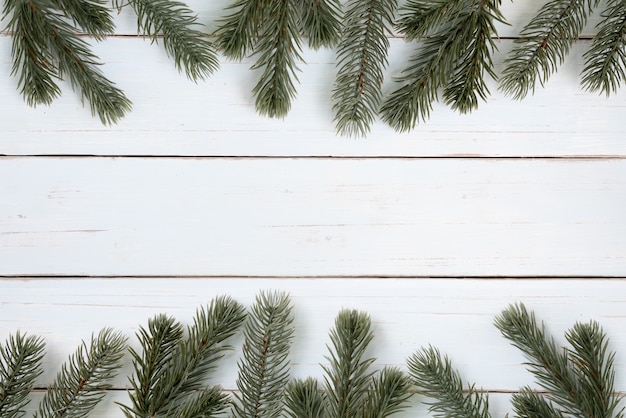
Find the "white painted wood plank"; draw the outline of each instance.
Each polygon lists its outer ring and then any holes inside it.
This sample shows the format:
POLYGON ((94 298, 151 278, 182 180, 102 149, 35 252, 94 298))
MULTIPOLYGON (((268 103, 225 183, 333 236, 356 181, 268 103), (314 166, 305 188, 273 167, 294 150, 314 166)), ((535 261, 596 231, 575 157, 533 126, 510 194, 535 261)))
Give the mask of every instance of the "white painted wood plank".
POLYGON ((273 159, 37 158, 0 158, 0 273, 7 275, 246 275, 259 276, 291 275, 510 276, 626 276, 626 160, 343 159, 273 159))
MULTIPOLYGON (((130 345, 137 347, 135 335, 139 325, 146 325, 148 319, 158 313, 166 313, 189 325, 196 309, 218 295, 229 295, 249 307, 260 290, 280 290, 291 294, 295 318, 295 340, 291 351, 292 377, 324 376, 320 365, 326 362, 328 335, 338 312, 345 308, 366 311, 371 316, 375 337, 369 354, 377 359, 374 366, 394 365, 406 369, 405 359, 421 347, 431 344, 450 356, 464 378, 489 391, 514 391, 525 384, 532 384, 532 378, 522 365, 524 357, 504 339, 493 325, 493 318, 511 303, 522 302, 546 323, 548 331, 562 344, 562 334, 576 322, 599 321, 610 338, 612 350, 616 351, 617 390, 626 391, 626 335, 623 331, 626 321, 626 281, 622 279, 564 279, 560 280, 494 279, 343 279, 339 278, 317 279, 216 278, 174 279, 159 278, 149 279, 57 279, 3 279, 0 283, 0 340, 18 329, 42 336, 49 344, 44 373, 38 383, 44 386, 51 381, 60 364, 82 340, 106 326, 111 326, 128 336, 130 345)), ((237 349, 226 356, 211 381, 228 389, 234 389, 241 343, 240 335, 232 341, 237 349)), ((128 356, 125 368, 115 382, 117 388, 127 387, 126 377, 132 372, 128 356)))
MULTIPOLYGON (((162 50, 139 38, 116 38, 97 45, 95 49, 104 61, 103 71, 123 89, 134 103, 134 109, 119 125, 104 127, 83 108, 77 96, 66 84, 63 88, 64 96, 50 107, 28 108, 16 89, 16 79, 10 76, 11 66, 8 53, 0 58, 0 112, 3 116, 0 128, 0 155, 68 155, 72 154, 103 155, 273 156, 599 156, 626 156, 626 126, 623 122, 626 94, 622 91, 609 98, 583 92, 579 86, 579 74, 583 67, 582 56, 589 46, 589 40, 576 44, 564 65, 545 87, 522 102, 515 102, 499 93, 494 82, 488 83, 493 95, 471 115, 460 115, 441 104, 436 104, 431 119, 408 134, 398 134, 378 120, 367 139, 357 140, 337 136, 333 122, 331 93, 335 74, 335 57, 332 51, 306 51, 296 100, 288 117, 283 120, 267 119, 256 114, 251 90, 256 82, 251 59, 240 63, 223 60, 221 69, 205 82, 194 84, 177 72, 162 50)), ((399 39, 393 39, 387 80, 386 91, 391 91, 393 77, 399 74, 413 48, 399 39)), ((513 41, 503 40, 498 42, 501 50, 494 58, 500 72, 503 60, 513 41)), ((10 39, 0 36, 0 50, 10 51, 10 39)))

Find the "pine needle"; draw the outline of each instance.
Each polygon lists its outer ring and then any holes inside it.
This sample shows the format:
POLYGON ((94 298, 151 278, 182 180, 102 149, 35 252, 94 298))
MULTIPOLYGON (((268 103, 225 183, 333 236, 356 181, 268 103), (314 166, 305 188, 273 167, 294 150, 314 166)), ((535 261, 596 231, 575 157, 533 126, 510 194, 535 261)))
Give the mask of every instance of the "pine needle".
POLYGON ((299 379, 289 382, 285 390, 285 412, 287 417, 292 418, 325 418, 326 397, 320 390, 317 380, 310 377, 305 380, 299 379))
POLYGON ((301 11, 302 30, 304 35, 308 37, 309 46, 314 49, 318 49, 322 47, 334 47, 340 39, 342 22, 341 21, 341 4, 339 0, 301 0, 298 7, 301 11))
POLYGON ((489 92, 484 79, 486 75, 495 78, 491 54, 496 48, 493 37, 497 35, 494 21, 505 22, 499 10, 500 0, 452 0, 448 1, 414 0, 407 3, 401 10, 399 28, 410 39, 421 42, 421 46, 410 59, 410 64, 396 80, 403 85, 391 94, 382 107, 381 111, 383 120, 400 133, 413 129, 420 120, 425 121, 430 117, 434 102, 438 100, 440 88, 444 88, 444 101, 454 109, 464 114, 477 108, 479 100, 485 100, 489 92))
POLYGON ((283 409, 283 398, 290 371, 288 358, 294 331, 293 324, 292 306, 288 295, 281 292, 261 292, 257 297, 245 324, 244 331, 244 341, 242 358, 238 363, 239 372, 236 385, 240 392, 235 395, 236 401, 233 406, 233 418, 275 418, 281 416, 283 409))
POLYGON ((408 400, 412 394, 410 390, 411 386, 409 380, 400 369, 393 367, 385 367, 380 372, 375 375, 372 383, 368 392, 368 400, 363 414, 363 418, 379 418, 386 417, 405 410, 408 405, 408 400))
POLYGON ((353 310, 342 310, 338 315, 335 321, 335 326, 330 332, 331 347, 329 347, 330 355, 326 358, 329 362, 329 366, 323 366, 325 385, 329 406, 329 416, 336 417, 359 417, 363 412, 363 407, 367 398, 367 391, 374 373, 368 369, 375 359, 371 358, 364 359, 365 352, 373 337, 370 318, 366 313, 353 310))
POLYGON ((126 417, 165 416, 179 417, 189 416, 200 409, 222 411, 229 405, 228 399, 215 394, 220 391, 219 387, 204 388, 205 380, 214 370, 217 362, 230 347, 224 342, 238 330, 245 317, 245 311, 243 306, 229 297, 217 297, 205 308, 199 309, 196 313, 193 326, 189 327, 185 338, 182 325, 171 317, 161 314, 148 321, 148 329, 140 328, 138 337, 142 350, 138 352, 131 348, 135 373, 130 382, 134 391, 130 393, 131 406, 121 405, 126 417))
POLYGON ((215 49, 205 33, 193 28, 200 25, 192 11, 183 2, 172 0, 128 0, 137 14, 139 31, 149 37, 153 42, 157 42, 161 34, 163 38, 163 45, 168 55, 173 58, 176 68, 180 71, 184 71, 188 78, 194 81, 203 80, 215 71, 219 66, 215 49))
POLYGON ((582 86, 590 92, 603 92, 607 96, 616 92, 626 79, 626 2, 619 0, 608 0, 606 10, 602 13, 603 19, 597 26, 599 30, 593 41, 590 49, 584 54, 585 66, 582 72, 582 86))
POLYGON ((435 417, 456 418, 490 418, 488 398, 487 394, 481 393, 472 384, 465 393, 462 380, 457 370, 453 369, 451 362, 447 356, 442 357, 438 349, 431 347, 420 349, 407 360, 410 375, 422 394, 435 399, 431 402, 427 402, 429 409, 435 417))
POLYGON ((505 62, 505 67, 500 81, 500 89, 507 95, 519 100, 527 96, 528 92, 533 92, 538 81, 543 86, 564 60, 568 53, 571 45, 577 39, 585 24, 589 15, 598 4, 600 0, 551 0, 541 8, 537 15, 523 28, 517 45, 510 53, 505 62))
POLYGON ((333 92, 333 110, 337 130, 340 134, 350 136, 363 136, 368 133, 378 111, 382 98, 383 71, 388 64, 387 58, 389 46, 387 35, 391 32, 397 0, 352 0, 346 5, 347 9, 344 19, 344 28, 337 52, 337 61, 338 71, 333 92))
POLYGON ((114 332, 109 328, 104 328, 96 337, 92 337, 90 344, 83 343, 62 367, 55 380, 48 390, 40 404, 34 418, 77 418, 87 416, 93 409, 105 396, 104 390, 110 387, 110 382, 117 374, 121 366, 121 361, 126 348, 126 338, 119 333, 114 332))
POLYGON ((45 345, 40 337, 24 335, 18 331, 15 335, 10 335, 4 344, 0 344, 0 416, 4 418, 21 418, 25 413, 23 409, 29 402, 27 398, 34 384, 35 379, 42 373, 41 363, 44 355, 45 345))

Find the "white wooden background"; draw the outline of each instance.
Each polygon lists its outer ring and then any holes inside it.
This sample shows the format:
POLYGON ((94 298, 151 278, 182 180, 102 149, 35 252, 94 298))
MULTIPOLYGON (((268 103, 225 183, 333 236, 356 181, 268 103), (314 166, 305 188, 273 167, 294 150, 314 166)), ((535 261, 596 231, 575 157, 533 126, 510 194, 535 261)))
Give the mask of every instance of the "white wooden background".
MULTIPOLYGON (((168 312, 188 324, 197 308, 219 294, 228 294, 249 306, 260 289, 289 291, 295 307, 297 332, 292 356, 293 376, 321 376, 329 330, 340 308, 357 308, 372 315, 376 337, 371 353, 377 363, 404 366, 406 358, 420 347, 432 343, 451 356, 465 378, 490 392, 493 416, 505 416, 510 394, 532 380, 521 364, 524 359, 493 328, 493 317, 512 302, 523 301, 558 337, 576 321, 600 320, 617 353, 618 389, 626 392, 626 242, 626 89, 607 99, 581 91, 578 77, 589 40, 578 41, 561 69, 544 88, 520 103, 503 97, 491 82, 492 95, 474 114, 461 116, 438 104, 430 120, 408 134, 400 135, 378 122, 367 139, 349 139, 336 136, 329 107, 335 60, 333 51, 305 51, 298 97, 285 121, 257 117, 250 91, 255 82, 251 59, 240 63, 222 60, 221 69, 206 82, 194 84, 178 73, 160 48, 135 35, 133 14, 124 9, 117 18, 119 35, 95 46, 107 73, 134 101, 134 110, 118 126, 102 127, 66 85, 63 97, 49 108, 28 109, 16 90, 16 79, 10 76, 10 38, 3 33, 0 44, 0 340, 18 329, 43 336, 47 342, 46 370, 37 383, 41 388, 50 383, 60 364, 79 342, 106 325, 115 327, 129 337, 132 345, 137 327, 156 313, 168 312)), ((519 0, 501 5, 511 27, 501 26, 495 62, 499 69, 520 28, 545 1, 519 0)), ((115 401, 126 401, 128 364, 94 417, 122 417, 115 401)), ((227 0, 188 2, 211 29, 227 0)), ((235 386, 237 352, 230 354, 213 380, 231 391, 235 386)), ((411 47, 393 37, 388 78, 398 73, 411 47)), ((415 407, 402 416, 423 416, 425 409, 415 397, 415 407)), ((584 33, 594 35, 595 15, 584 33)))

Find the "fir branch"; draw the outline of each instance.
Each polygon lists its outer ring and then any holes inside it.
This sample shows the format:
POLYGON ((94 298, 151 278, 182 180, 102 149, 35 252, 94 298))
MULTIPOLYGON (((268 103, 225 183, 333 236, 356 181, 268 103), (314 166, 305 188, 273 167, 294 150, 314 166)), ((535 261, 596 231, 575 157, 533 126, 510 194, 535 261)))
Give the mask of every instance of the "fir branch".
POLYGON ((38 418, 60 418, 64 417, 71 418, 86 417, 106 394, 102 391, 110 387, 109 383, 117 374, 121 366, 121 361, 126 348, 126 338, 119 333, 114 332, 109 328, 104 328, 94 339, 93 335, 89 347, 84 341, 64 365, 39 405, 38 411, 33 417, 38 418))
POLYGON ((201 391, 192 393, 185 399, 183 403, 173 410, 168 412, 166 418, 209 418, 217 416, 227 411, 231 404, 230 397, 222 391, 221 386, 208 387, 201 391))
POLYGON ((47 9, 40 10, 38 3, 27 0, 6 0, 3 9, 3 19, 9 16, 8 28, 13 34, 11 54, 13 61, 11 76, 19 75, 18 88, 29 106, 34 107, 41 104, 48 105, 62 93, 55 81, 59 77, 55 57, 49 46, 50 28, 44 13, 48 13, 47 9))
POLYGON ((184 339, 181 325, 168 316, 160 315, 149 321, 148 332, 142 328, 138 334, 143 351, 142 355, 131 349, 131 353, 134 359, 135 376, 131 383, 135 391, 131 396, 132 407, 121 405, 127 417, 160 416, 182 417, 199 410, 223 410, 228 403, 227 399, 215 395, 215 391, 219 391, 218 387, 202 389, 207 376, 214 371, 216 363, 230 347, 223 343, 238 330, 245 317, 244 307, 229 297, 216 297, 207 308, 201 308, 196 313, 193 326, 188 328, 188 336, 184 339))
MULTIPOLYGON (((567 351, 574 367, 574 372, 580 385, 580 403, 579 408, 585 417, 614 417, 619 405, 622 396, 616 396, 614 390, 615 373, 614 368, 615 353, 608 351, 608 339, 599 324, 595 320, 585 324, 576 323, 573 328, 566 333, 566 338, 573 348, 567 351)), ((623 416, 623 407, 616 416, 623 416)))
POLYGON ((341 34, 341 5, 339 0, 301 0, 300 8, 302 13, 301 20, 302 20, 303 32, 308 38, 309 46, 314 49, 318 49, 322 47, 331 47, 336 45, 340 38, 341 34))
POLYGON ((228 57, 232 59, 241 60, 252 52, 253 46, 259 34, 259 29, 267 14, 268 0, 236 0, 226 9, 232 12, 220 21, 216 33, 220 50, 228 57))
POLYGON ((140 417, 155 417, 159 414, 163 414, 167 407, 166 402, 169 394, 158 390, 157 385, 163 385, 162 381, 168 369, 170 362, 176 359, 175 355, 183 336, 183 326, 173 318, 166 315, 160 314, 149 320, 147 329, 140 326, 137 336, 141 347, 141 353, 132 348, 128 348, 133 359, 134 375, 128 379, 133 390, 129 394, 132 406, 121 405, 123 411, 127 418, 140 417))
POLYGON ((463 114, 477 108, 479 98, 485 100, 489 92, 484 79, 485 73, 495 79, 491 53, 496 48, 492 36, 496 34, 494 21, 505 21, 499 10, 500 0, 453 0, 445 3, 427 0, 415 0, 410 2, 402 9, 399 29, 407 34, 408 38, 422 41, 422 45, 410 60, 410 64, 397 79, 403 85, 394 91, 383 105, 381 111, 383 120, 397 131, 405 132, 414 128, 418 121, 428 119, 434 103, 438 98, 439 89, 445 86, 444 101, 463 114))
POLYGON ((329 366, 323 366, 325 384, 328 401, 328 415, 334 417, 351 418, 360 416, 363 412, 363 406, 366 402, 367 392, 373 373, 368 370, 375 358, 363 359, 366 350, 373 337, 370 318, 366 313, 353 310, 342 310, 338 315, 335 321, 335 327, 330 332, 331 347, 329 347, 330 356, 325 358, 329 361, 329 366))
POLYGON ((511 404, 516 415, 514 416, 526 418, 563 418, 563 413, 557 409, 541 395, 526 386, 517 393, 513 394, 511 398, 511 404))
POLYGON ((319 389, 317 380, 309 377, 305 380, 297 379, 289 383, 285 390, 285 413, 288 418, 326 418, 325 411, 326 399, 323 393, 319 389))
POLYGON ((24 335, 18 331, 15 335, 9 335, 4 345, 0 344, 0 416, 4 418, 18 418, 24 415, 23 409, 29 402, 27 397, 34 384, 35 379, 42 373, 41 365, 44 354, 45 344, 40 337, 24 335))
POLYGON ((537 15, 522 30, 518 45, 510 52, 509 56, 505 61, 505 67, 501 78, 500 89, 506 94, 518 100, 526 97, 529 92, 534 92, 537 81, 543 86, 548 80, 550 76, 564 60, 573 42, 577 39, 585 24, 588 16, 598 4, 600 0, 552 0, 543 6, 537 15))
POLYGON ((392 367, 385 367, 374 379, 373 383, 369 391, 369 396, 363 416, 363 418, 383 418, 402 411, 407 407, 407 403, 411 395, 410 389, 411 385, 408 379, 400 369, 392 367))
POLYGON ((353 0, 347 4, 347 10, 344 20, 344 28, 337 52, 338 60, 338 71, 333 92, 333 103, 334 118, 339 134, 351 136, 363 136, 368 133, 382 100, 383 71, 388 64, 387 58, 389 46, 387 35, 391 30, 397 4, 397 0, 353 0))
POLYGON ((204 79, 216 70, 219 65, 214 47, 205 34, 192 27, 201 25, 197 22, 197 18, 193 13, 184 3, 173 0, 128 0, 137 14, 139 31, 150 38, 153 42, 157 42, 159 35, 163 35, 163 46, 169 56, 173 59, 177 69, 184 72, 191 80, 196 81, 204 79))
POLYGON ((116 123, 131 107, 131 103, 118 88, 99 71, 97 58, 91 51, 88 44, 77 36, 76 30, 54 9, 45 0, 10 0, 5 6, 5 14, 11 10, 13 15, 9 27, 15 32, 12 51, 14 60, 13 74, 20 72, 19 85, 28 105, 49 104, 61 93, 53 79, 67 76, 73 88, 80 88, 81 99, 88 101, 93 115, 97 114, 103 124, 116 123))
POLYGON ((527 357, 529 361, 527 365, 530 371, 535 377, 538 384, 549 392, 549 397, 564 408, 567 412, 575 415, 580 413, 581 397, 580 387, 575 375, 569 365, 567 356, 565 351, 557 349, 554 339, 547 336, 543 324, 540 328, 532 312, 528 312, 523 304, 517 304, 507 307, 495 320, 495 325, 507 339, 527 357))
POLYGON ((599 30, 593 41, 590 49, 584 54, 585 66, 582 71, 582 86, 590 92, 603 92, 607 96, 617 91, 620 86, 626 79, 626 2, 619 0, 609 0, 606 9, 602 14, 603 19, 597 26, 599 30))
POLYGON ((488 407, 488 395, 479 392, 473 384, 464 392, 462 379, 457 371, 453 369, 451 362, 447 356, 442 357, 438 349, 431 347, 420 349, 407 360, 410 375, 413 379, 415 384, 420 388, 420 392, 435 399, 429 406, 429 410, 437 417, 458 418, 490 418, 488 407))
POLYGON ((98 40, 102 40, 108 35, 114 33, 115 25, 110 10, 107 6, 107 0, 52 0, 56 9, 60 11, 76 23, 84 31, 98 40))
POLYGON ((262 23, 255 48, 258 58, 252 69, 263 69, 259 80, 253 89, 253 93, 256 97, 255 103, 257 112, 262 115, 281 118, 286 116, 290 109, 292 100, 296 95, 294 80, 297 80, 297 61, 302 62, 299 27, 300 11, 296 0, 276 0, 268 2, 266 14, 267 19, 262 23))
POLYGON ((461 113, 468 113, 477 108, 479 99, 485 101, 490 92, 485 82, 485 74, 489 75, 492 79, 496 79, 491 54, 497 48, 493 37, 498 35, 493 21, 504 23, 504 17, 499 10, 500 0, 480 0, 475 1, 467 18, 463 22, 463 26, 459 34, 464 40, 460 57, 454 71, 445 87, 443 95, 445 103, 461 113))
POLYGON ((288 295, 281 292, 261 292, 257 297, 244 327, 244 340, 242 358, 238 363, 239 372, 237 382, 237 386, 240 392, 235 395, 236 401, 233 406, 233 417, 238 418, 247 418, 251 417, 266 418, 272 418, 279 417, 283 410, 283 396, 289 377, 289 361, 288 357, 294 332, 293 323, 292 306, 288 295))

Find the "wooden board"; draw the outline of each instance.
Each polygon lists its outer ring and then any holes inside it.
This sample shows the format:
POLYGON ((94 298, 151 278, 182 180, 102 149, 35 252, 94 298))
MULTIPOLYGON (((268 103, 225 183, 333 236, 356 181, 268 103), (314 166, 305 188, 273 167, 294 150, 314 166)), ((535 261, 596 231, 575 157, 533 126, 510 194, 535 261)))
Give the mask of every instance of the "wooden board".
POLYGON ((0 165, 0 196, 0 263, 4 275, 243 276, 496 276, 624 276, 626 272, 626 164, 623 160, 423 159, 210 159, 107 158, 3 158, 0 165))

